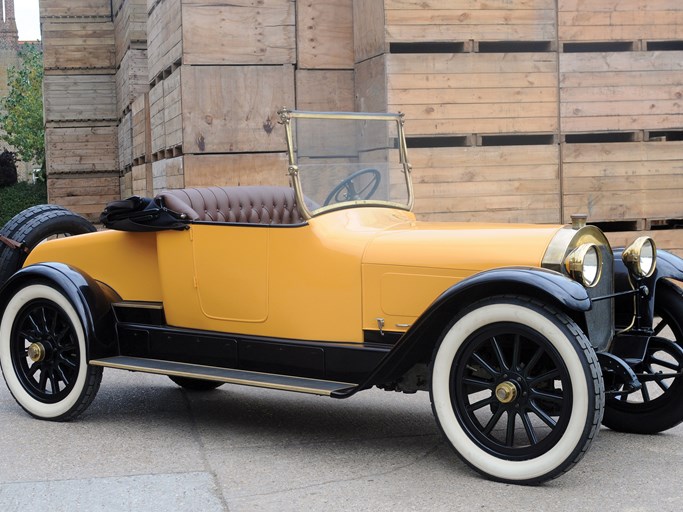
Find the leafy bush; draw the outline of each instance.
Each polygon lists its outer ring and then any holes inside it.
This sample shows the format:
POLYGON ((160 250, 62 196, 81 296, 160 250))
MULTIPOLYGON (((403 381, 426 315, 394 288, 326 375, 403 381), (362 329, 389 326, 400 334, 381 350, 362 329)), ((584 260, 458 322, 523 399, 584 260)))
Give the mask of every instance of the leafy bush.
POLYGON ((31 206, 39 204, 43 204, 47 202, 47 195, 45 183, 40 183, 32 184, 24 182, 20 182, 14 185, 0 188, 0 229, 15 215, 21 211, 31 206))
POLYGON ((13 185, 17 183, 17 176, 16 159, 15 154, 5 149, 0 155, 0 187, 5 187, 13 185))

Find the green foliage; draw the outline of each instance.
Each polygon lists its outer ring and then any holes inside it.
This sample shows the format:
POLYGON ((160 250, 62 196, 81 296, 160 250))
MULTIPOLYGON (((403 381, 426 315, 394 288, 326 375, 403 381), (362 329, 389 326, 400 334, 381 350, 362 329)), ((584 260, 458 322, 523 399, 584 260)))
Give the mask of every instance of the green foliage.
POLYGON ((16 159, 15 154, 5 149, 0 155, 0 187, 4 187, 16 184, 17 182, 17 176, 16 159))
POLYGON ((0 188, 0 229, 15 215, 21 211, 31 206, 39 204, 43 204, 47 202, 46 183, 40 183, 32 184, 24 182, 20 182, 12 186, 0 188))
POLYGON ((5 133, 1 138, 15 148, 20 159, 25 162, 35 162, 44 167, 45 157, 42 87, 43 77, 43 58, 41 48, 37 45, 24 45, 20 51, 21 63, 20 67, 9 67, 8 72, 8 83, 9 91, 8 96, 2 99, 2 112, 0 116, 0 122, 5 133))

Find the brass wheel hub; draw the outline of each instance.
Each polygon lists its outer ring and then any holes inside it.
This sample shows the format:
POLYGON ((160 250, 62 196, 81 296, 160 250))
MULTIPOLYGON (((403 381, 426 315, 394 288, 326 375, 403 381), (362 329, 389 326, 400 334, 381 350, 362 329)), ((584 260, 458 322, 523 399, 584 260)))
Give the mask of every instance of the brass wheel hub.
POLYGON ((510 403, 516 399, 518 393, 516 385, 510 381, 506 381, 497 385, 495 391, 495 395, 499 402, 506 404, 510 403))
POLYGON ((34 342, 29 346, 27 351, 28 353, 28 357, 34 362, 39 362, 44 360, 46 353, 45 348, 42 343, 38 342, 34 342))

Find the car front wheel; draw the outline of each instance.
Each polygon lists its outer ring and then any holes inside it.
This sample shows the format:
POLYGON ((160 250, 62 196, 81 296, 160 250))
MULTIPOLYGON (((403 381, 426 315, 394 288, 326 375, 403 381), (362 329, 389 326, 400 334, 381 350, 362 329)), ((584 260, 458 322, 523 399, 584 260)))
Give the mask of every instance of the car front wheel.
POLYGON ((84 329, 74 308, 67 298, 54 288, 40 284, 30 284, 18 290, 8 302, 0 323, 0 365, 9 390, 20 406, 33 416, 42 419, 58 421, 67 421, 82 413, 94 398, 101 382, 102 368, 87 365, 84 329))
POLYGON ((587 450, 599 428, 604 404, 604 387, 598 360, 588 340, 576 323, 562 313, 528 298, 501 296, 478 302, 458 316, 446 330, 434 354, 430 395, 437 422, 449 443, 466 463, 490 479, 514 483, 538 483, 558 476, 575 465, 587 450))

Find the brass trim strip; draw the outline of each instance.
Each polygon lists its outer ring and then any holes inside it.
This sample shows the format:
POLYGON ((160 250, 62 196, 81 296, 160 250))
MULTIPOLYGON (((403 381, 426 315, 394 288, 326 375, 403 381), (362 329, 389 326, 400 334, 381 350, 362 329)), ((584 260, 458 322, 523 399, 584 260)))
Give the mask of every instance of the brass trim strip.
POLYGON ((147 302, 123 301, 125 302, 119 302, 113 303, 113 307, 127 308, 140 309, 163 310, 163 303, 147 302))
POLYGON ((157 363, 157 366, 117 362, 118 357, 88 361, 90 365, 147 373, 193 378, 257 387, 290 391, 325 396, 330 396, 333 390, 357 386, 353 383, 319 380, 302 377, 296 377, 258 372, 220 368, 168 361, 128 357, 122 356, 122 360, 157 363), (213 370, 217 372, 231 372, 262 377, 259 379, 250 379, 236 376, 232 377, 218 375, 214 373, 203 373, 199 370, 204 368, 213 370), (267 378, 284 380, 288 379, 311 382, 311 386, 271 382, 267 378), (199 371, 182 371, 178 369, 162 368, 169 364, 186 367, 195 367, 199 371), (313 383, 325 383, 329 385, 329 390, 314 386, 313 383))

